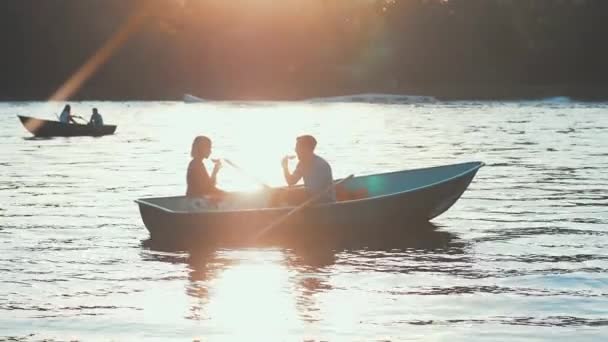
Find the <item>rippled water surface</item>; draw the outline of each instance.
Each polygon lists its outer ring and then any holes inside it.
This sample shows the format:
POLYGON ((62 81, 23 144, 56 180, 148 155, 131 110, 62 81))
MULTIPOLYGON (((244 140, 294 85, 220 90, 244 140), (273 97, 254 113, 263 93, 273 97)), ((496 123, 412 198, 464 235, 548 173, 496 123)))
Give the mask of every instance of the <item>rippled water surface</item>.
MULTIPOLYGON (((0 337, 28 340, 291 340, 396 341, 411 340, 464 341, 480 340, 555 339, 604 341, 608 334, 608 105, 560 102, 380 104, 344 103, 224 103, 194 104, 147 102, 72 103, 76 113, 87 113, 96 105, 107 122, 119 125, 114 137, 31 139, 16 117, 17 113, 51 119, 63 106, 58 103, 0 103, 0 337), (460 201, 431 224, 409 227, 398 237, 331 248, 262 248, 206 250, 183 252, 152 247, 134 200, 140 197, 182 195, 191 141, 196 134, 207 134, 214 139, 214 155, 229 158, 268 183, 281 184, 280 156, 292 152, 295 135, 312 132, 319 140, 318 152, 332 163, 336 178, 352 173, 365 174, 479 160, 486 163, 460 201)), ((229 190, 252 187, 251 180, 226 166, 220 175, 220 184, 229 190)))

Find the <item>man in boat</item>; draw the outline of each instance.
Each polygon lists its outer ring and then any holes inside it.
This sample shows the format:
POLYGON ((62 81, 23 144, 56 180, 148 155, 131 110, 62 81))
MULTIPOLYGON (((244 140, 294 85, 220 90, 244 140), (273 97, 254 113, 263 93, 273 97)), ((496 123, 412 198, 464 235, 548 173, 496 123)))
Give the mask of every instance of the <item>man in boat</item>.
POLYGON ((317 203, 331 203, 336 201, 335 189, 332 188, 327 190, 333 182, 332 169, 328 162, 314 153, 317 143, 316 139, 310 135, 297 136, 295 150, 298 159, 298 163, 294 171, 290 173, 289 166, 289 160, 294 158, 289 156, 284 157, 282 161, 283 172, 286 183, 290 186, 297 184, 302 178, 304 181, 304 189, 289 189, 285 198, 290 205, 296 205, 321 192, 325 192, 319 198, 317 203))
POLYGON ((62 112, 59 117, 59 122, 67 124, 71 123, 76 124, 76 122, 74 119, 76 116, 71 115, 71 106, 68 104, 66 104, 62 112))
POLYGON ((95 127, 99 127, 103 126, 103 120, 102 116, 98 113, 98 109, 97 108, 93 108, 91 117, 88 123, 88 125, 94 126, 95 127))
POLYGON ((210 177, 202 161, 210 157, 212 145, 211 139, 205 136, 197 136, 192 143, 191 154, 192 159, 188 167, 187 174, 187 188, 186 197, 208 197, 217 200, 221 198, 226 193, 216 187, 216 183, 217 175, 222 166, 221 160, 213 160, 214 166, 210 177))

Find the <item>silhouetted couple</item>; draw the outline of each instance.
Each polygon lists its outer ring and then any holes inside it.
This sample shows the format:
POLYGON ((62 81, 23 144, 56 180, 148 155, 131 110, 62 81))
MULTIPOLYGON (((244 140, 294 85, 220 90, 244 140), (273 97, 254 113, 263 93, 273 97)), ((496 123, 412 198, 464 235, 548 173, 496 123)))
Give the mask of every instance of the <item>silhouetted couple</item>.
MULTIPOLYGON (((73 123, 71 124, 78 124, 74 119, 75 118, 85 119, 80 116, 76 115, 72 115, 71 111, 71 107, 68 103, 64 108, 62 112, 59 117, 59 122, 67 124, 73 123)), ((93 108, 92 114, 90 119, 87 124, 95 127, 99 127, 103 126, 103 119, 96 108, 93 108)))
MULTIPOLYGON (((283 158, 281 163, 285 180, 289 188, 275 190, 271 201, 271 206, 279 205, 285 202, 290 205, 297 205, 316 195, 320 196, 315 203, 330 203, 336 201, 335 191, 331 186, 333 179, 331 166, 322 158, 314 153, 317 143, 316 139, 310 135, 297 136, 295 148, 298 164, 292 173, 289 169, 289 159, 294 158, 287 156, 283 158), (300 188, 291 188, 303 178, 304 186, 300 188)), ((213 160, 214 166, 210 176, 203 164, 203 160, 208 158, 211 154, 212 144, 211 140, 205 136, 197 136, 193 142, 191 152, 192 159, 189 165, 187 173, 187 197, 209 197, 222 198, 226 193, 216 187, 217 175, 222 167, 221 160, 213 160)))

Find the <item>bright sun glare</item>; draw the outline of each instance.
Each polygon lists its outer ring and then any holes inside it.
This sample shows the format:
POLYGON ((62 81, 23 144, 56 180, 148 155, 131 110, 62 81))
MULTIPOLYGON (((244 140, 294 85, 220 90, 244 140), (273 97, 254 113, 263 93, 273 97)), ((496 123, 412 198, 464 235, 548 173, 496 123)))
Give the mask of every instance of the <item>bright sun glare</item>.
POLYGON ((289 283, 290 271, 281 261, 284 254, 280 251, 252 251, 229 252, 234 256, 238 253, 238 263, 222 271, 209 285, 209 303, 206 309, 211 325, 231 334, 225 338, 230 340, 261 340, 273 335, 278 341, 288 337, 290 333, 300 328, 300 322, 295 301, 289 283))

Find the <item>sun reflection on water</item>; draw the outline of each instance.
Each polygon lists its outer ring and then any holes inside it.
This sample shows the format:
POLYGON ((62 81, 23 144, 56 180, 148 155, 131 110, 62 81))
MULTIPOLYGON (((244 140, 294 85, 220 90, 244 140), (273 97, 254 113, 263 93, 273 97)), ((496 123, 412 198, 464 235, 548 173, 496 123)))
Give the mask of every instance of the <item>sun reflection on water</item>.
POLYGON ((201 280, 192 277, 188 293, 194 301, 189 318, 206 320, 209 325, 220 331, 225 340, 261 340, 270 336, 282 340, 302 328, 296 302, 291 287, 294 271, 290 271, 283 261, 285 255, 279 250, 240 250, 216 252, 215 259, 223 268, 213 270, 213 279, 201 280), (205 282, 206 286, 198 286, 200 282, 205 282))
MULTIPOLYGON (((438 231, 432 224, 420 224, 414 233, 399 226, 385 228, 377 239, 368 239, 362 244, 352 242, 323 245, 295 244, 289 247, 264 247, 237 249, 219 249, 201 246, 188 248, 188 253, 171 254, 160 251, 179 251, 174 247, 150 240, 144 243, 150 250, 152 259, 172 263, 186 263, 188 276, 185 285, 185 299, 182 317, 195 324, 194 330, 201 336, 213 336, 213 340, 231 341, 238 340, 266 341, 271 340, 304 340, 312 336, 322 340, 326 336, 339 337, 350 341, 351 333, 366 324, 368 330, 377 317, 369 307, 370 301, 392 302, 395 297, 391 294, 387 297, 367 294, 365 288, 376 283, 355 274, 369 273, 372 278, 381 279, 391 288, 405 286, 393 281, 403 272, 426 272, 435 253, 441 253, 450 246, 454 247, 452 253, 461 254, 463 246, 449 233, 438 231), (420 261, 420 266, 405 267, 402 262, 413 258, 420 261), (336 268, 341 268, 343 272, 335 273, 336 268)), ((417 298, 405 296, 400 298, 416 312, 417 298)))

